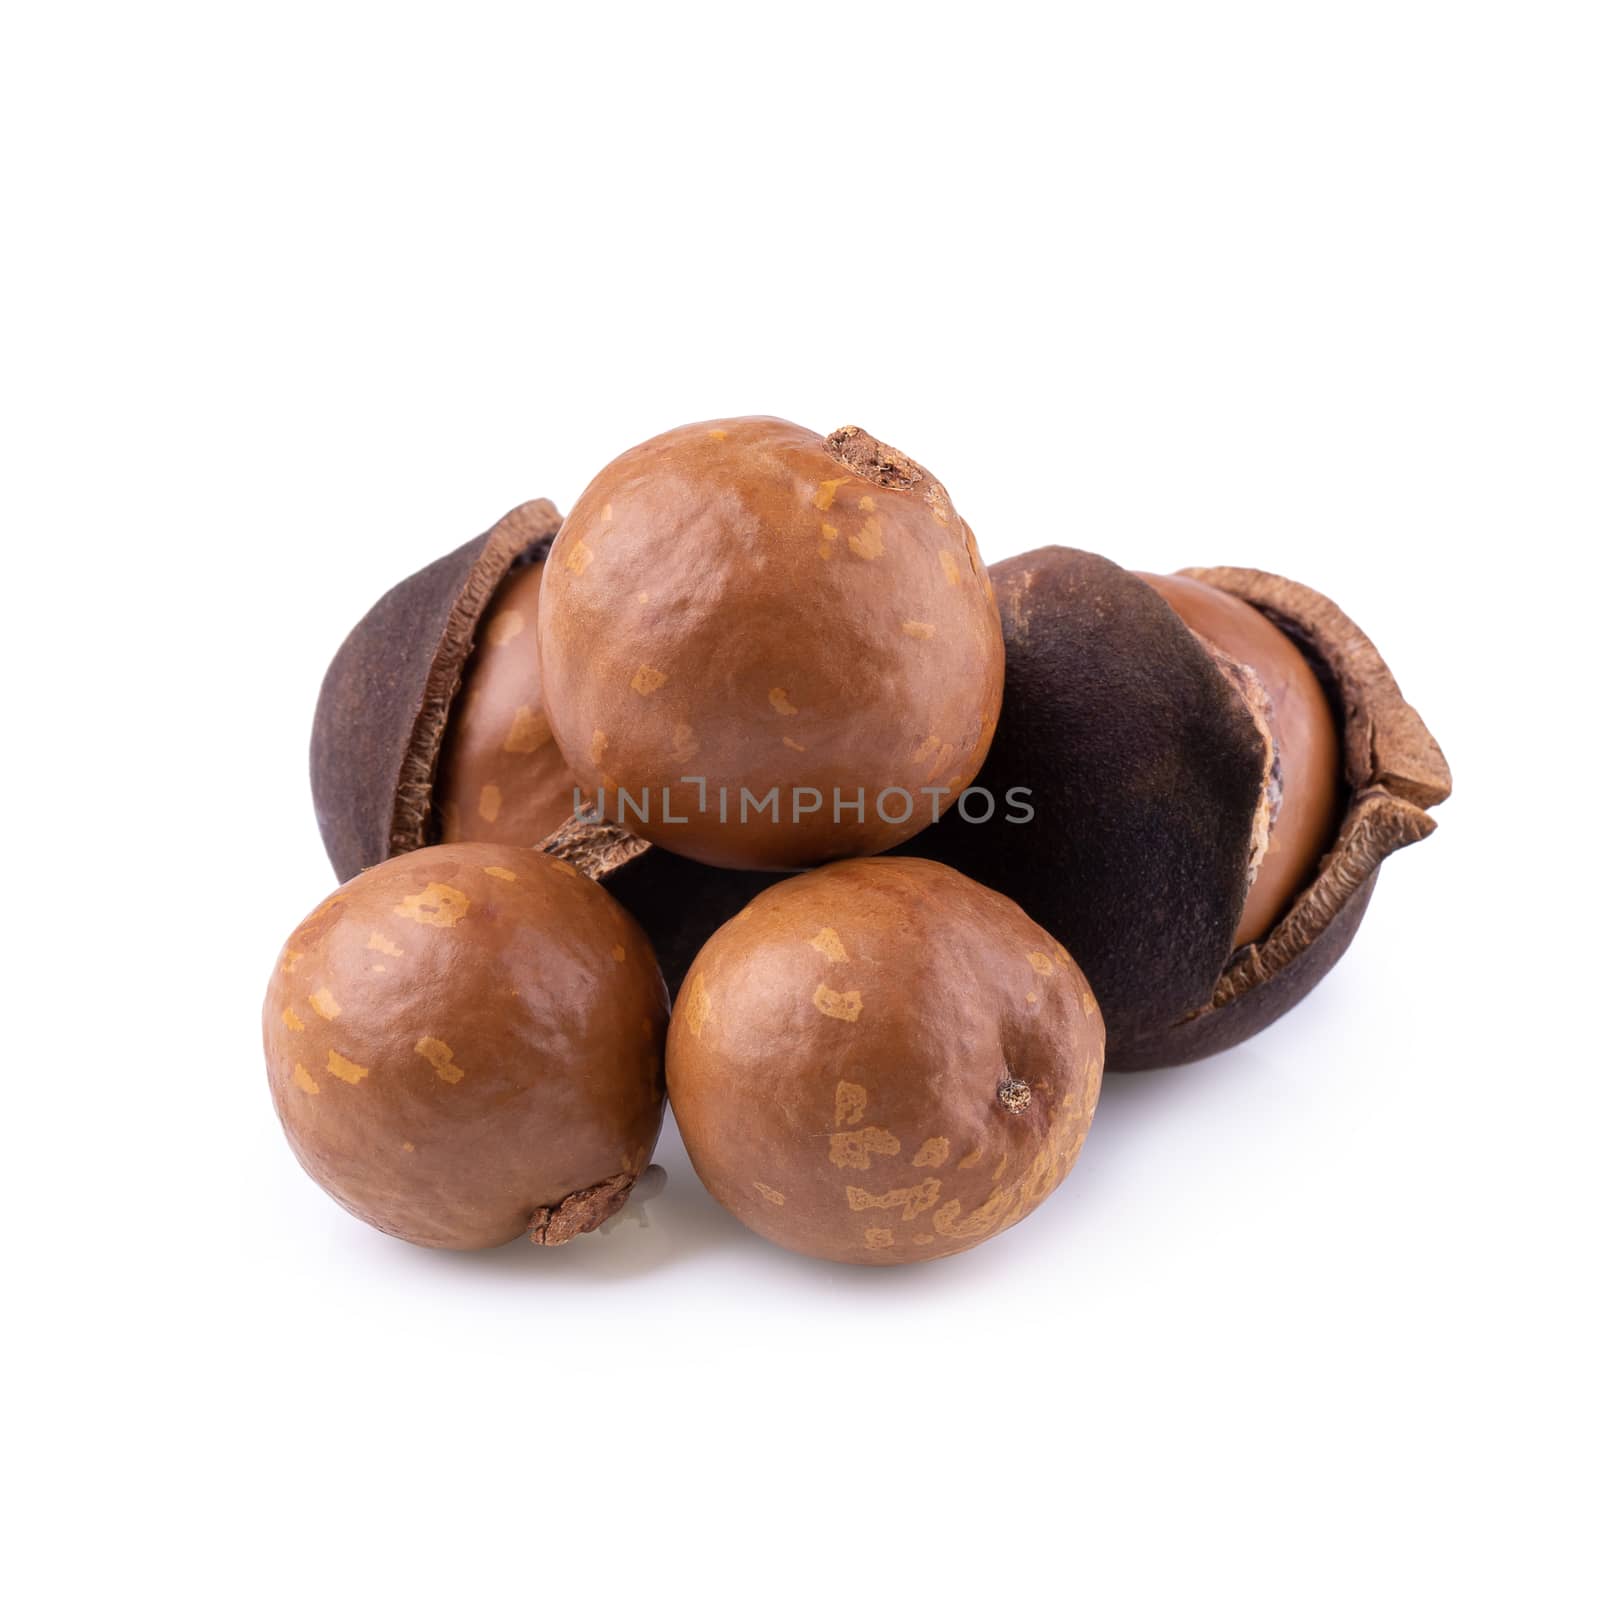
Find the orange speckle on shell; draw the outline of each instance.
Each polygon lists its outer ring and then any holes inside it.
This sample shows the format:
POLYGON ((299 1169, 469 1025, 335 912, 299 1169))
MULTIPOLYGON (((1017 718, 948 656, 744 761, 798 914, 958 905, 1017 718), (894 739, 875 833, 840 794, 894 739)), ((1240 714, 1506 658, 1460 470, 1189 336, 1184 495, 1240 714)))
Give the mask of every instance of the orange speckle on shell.
POLYGON ((342 1012, 342 1008, 329 989, 325 986, 309 995, 309 1003, 314 1012, 324 1020, 331 1021, 337 1018, 342 1012))
POLYGON ((869 561, 878 559, 885 553, 881 525, 876 517, 869 517, 863 522, 860 534, 850 536, 848 540, 849 547, 857 556, 869 561))
POLYGON ((282 1014, 283 1025, 290 1031, 301 1032, 305 1031, 305 1024, 293 1007, 284 1007, 282 1014))
POLYGON ((650 696, 663 686, 668 680, 668 675, 648 664, 641 664, 630 681, 630 687, 642 697, 650 696))
POLYGON ((368 1069, 355 1063, 337 1051, 330 1048, 325 1069, 331 1075, 353 1085, 358 1083, 368 1075, 368 1069))
POLYGON ((812 997, 814 1007, 825 1016, 851 1024, 857 1021, 864 1007, 860 990, 836 991, 819 984, 812 997))
POLYGON ((414 1047, 414 1051, 430 1063, 441 1080, 449 1084, 455 1084, 464 1077, 464 1070, 455 1064, 453 1048, 443 1040, 433 1036, 423 1036, 414 1047))
POLYGON ((900 1152, 900 1141, 895 1135, 883 1128, 870 1126, 860 1129, 850 1129, 835 1132, 829 1136, 829 1159, 836 1167, 868 1170, 873 1154, 893 1156, 900 1152))
POLYGON ((296 1061, 293 1069, 292 1080, 296 1087, 308 1094, 315 1095, 321 1092, 320 1085, 314 1080, 300 1061, 296 1061))
POLYGON ((464 917, 470 907, 470 899, 459 890, 447 884, 430 883, 425 889, 404 898, 395 909, 395 914, 426 926, 452 927, 464 917))
POLYGON ((852 1125, 860 1121, 867 1104, 867 1092, 862 1085, 840 1080, 836 1086, 835 1097, 835 1126, 852 1125))
POLYGON ((941 1179, 929 1178, 916 1185, 893 1189, 881 1194, 874 1194, 854 1186, 846 1186, 846 1201, 852 1210, 881 1209, 900 1210, 902 1220, 909 1221, 936 1204, 941 1190, 941 1179))
POLYGON ((536 713, 530 705, 520 705, 515 710, 512 722, 502 745, 502 751, 512 754, 529 754, 537 752, 549 742, 551 736, 547 719, 536 713))
POLYGON ((685 1006, 685 1021, 692 1035, 699 1038, 711 1010, 711 1001, 703 975, 695 974, 685 1006))
POLYGON ((513 882, 517 881, 517 874, 510 869, 495 864, 484 868, 485 874, 503 881, 513 882))
POLYGON ((906 620, 901 623, 901 632, 909 637, 922 640, 932 639, 937 631, 934 626, 926 622, 913 620, 906 620))
POLYGON ((798 714, 798 710, 789 700, 786 689, 779 687, 774 687, 769 690, 768 697, 769 703, 780 716, 792 716, 798 714))

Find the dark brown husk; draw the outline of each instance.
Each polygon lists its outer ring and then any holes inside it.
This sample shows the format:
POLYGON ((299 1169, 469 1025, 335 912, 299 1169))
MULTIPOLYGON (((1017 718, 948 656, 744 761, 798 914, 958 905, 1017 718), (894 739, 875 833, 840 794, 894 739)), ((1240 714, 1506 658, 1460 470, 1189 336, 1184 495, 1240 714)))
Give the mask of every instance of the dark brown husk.
POLYGON ((342 882, 373 864, 428 843, 433 781, 449 713, 481 618, 502 578, 517 561, 539 559, 559 528, 561 516, 551 502, 540 498, 518 506, 487 531, 390 589, 351 631, 326 673, 315 714, 311 746, 311 781, 319 828, 336 873, 342 882))

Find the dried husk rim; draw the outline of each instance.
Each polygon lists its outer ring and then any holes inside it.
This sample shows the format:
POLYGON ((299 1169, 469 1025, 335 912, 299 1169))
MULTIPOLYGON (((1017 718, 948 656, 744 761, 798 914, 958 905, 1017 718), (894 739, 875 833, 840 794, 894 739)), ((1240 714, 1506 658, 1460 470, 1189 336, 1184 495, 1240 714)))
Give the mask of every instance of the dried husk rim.
POLYGON ((1345 776, 1351 796, 1337 838, 1309 884, 1266 938, 1239 951, 1222 972, 1210 1002, 1164 1033, 1129 1041, 1114 1065, 1124 1070, 1178 1064, 1214 1053, 1258 1032, 1304 997, 1341 956, 1356 932, 1385 857, 1431 833, 1437 825, 1427 810, 1450 796, 1452 779, 1444 755, 1415 710, 1408 704, 1373 642, 1332 601, 1302 584, 1252 568, 1186 568, 1181 575, 1210 585, 1255 606, 1296 641, 1322 673, 1341 713, 1345 776))
POLYGON ((354 628, 329 666, 319 697, 311 744, 311 780, 319 827, 332 864, 342 882, 385 859, 431 843, 433 785, 446 726, 479 623, 497 587, 514 564, 541 558, 560 526, 561 516, 549 499, 534 499, 516 507, 493 527, 389 590, 354 628))

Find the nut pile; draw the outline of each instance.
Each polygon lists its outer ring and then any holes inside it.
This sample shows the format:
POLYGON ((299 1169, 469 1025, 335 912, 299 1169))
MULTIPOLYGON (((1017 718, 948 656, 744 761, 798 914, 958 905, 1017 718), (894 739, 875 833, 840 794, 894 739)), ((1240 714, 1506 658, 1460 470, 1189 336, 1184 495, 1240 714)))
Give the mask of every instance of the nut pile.
POLYGON ((1143 575, 1084 551, 1050 546, 985 569, 972 531, 932 473, 855 427, 824 437, 776 418, 748 417, 680 427, 623 453, 597 476, 566 518, 535 500, 382 596, 335 656, 316 710, 310 765, 319 826, 341 886, 290 935, 272 975, 262 1022, 271 1093, 295 1155, 329 1195, 374 1227, 419 1244, 474 1250, 518 1237, 557 1246, 613 1217, 648 1166, 669 1097, 694 1170, 732 1215, 778 1245, 838 1262, 894 1265, 970 1249, 1026 1216, 1065 1179, 1091 1126, 1103 1073, 1193 1062, 1258 1033, 1318 983, 1354 937, 1385 857, 1430 833, 1449 767, 1370 642, 1332 602, 1285 578, 1229 567, 1143 575))

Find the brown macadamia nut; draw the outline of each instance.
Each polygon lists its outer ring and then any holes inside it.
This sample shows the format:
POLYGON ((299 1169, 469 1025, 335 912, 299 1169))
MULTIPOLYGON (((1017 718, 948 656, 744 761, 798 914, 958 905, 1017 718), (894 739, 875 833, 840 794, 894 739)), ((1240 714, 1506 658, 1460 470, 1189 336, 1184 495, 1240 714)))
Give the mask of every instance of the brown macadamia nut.
POLYGON ((1193 628, 1151 583, 1092 553, 1052 547, 1000 562, 993 573, 1007 639, 1005 711, 979 783, 997 795, 1025 789, 1031 814, 1024 823, 971 825, 954 814, 916 840, 916 853, 944 861, 1009 896, 1074 951, 1105 1010, 1109 1068, 1136 1069, 1193 1061, 1247 1039, 1288 1010, 1326 975, 1355 935, 1384 858, 1434 830, 1427 809, 1449 796, 1451 778, 1444 757, 1367 637, 1328 599, 1286 579, 1244 569, 1193 569, 1179 575, 1246 604, 1296 646, 1328 689, 1344 768, 1331 835, 1319 845, 1325 764, 1314 758, 1298 798, 1312 802, 1278 876, 1252 907, 1252 891, 1271 856, 1275 786, 1298 781, 1285 763, 1295 741, 1281 721, 1273 732, 1273 688, 1292 710, 1281 649, 1253 626, 1247 639, 1237 613, 1184 589, 1193 628), (1268 919, 1270 924, 1239 949, 1241 935, 1268 919))
POLYGON ((668 1083, 676 1118, 694 1168, 716 1198, 747 1226, 788 1249, 845 1263, 890 1264, 927 1260, 971 1248, 1026 1216, 1058 1186, 1076 1158, 1098 1100, 1105 1034, 1089 983, 1066 951, 1013 903, 935 862, 897 857, 836 863, 767 889, 713 936, 691 968, 668 1034, 668 1083))
POLYGON ((545 565, 537 559, 513 569, 498 589, 477 631, 476 641, 450 714, 433 795, 441 842, 476 841, 535 846, 573 816, 576 782, 553 739, 544 709, 538 646, 538 598, 545 565))
POLYGON ((1340 737, 1328 697, 1302 651, 1260 611, 1224 591, 1181 575, 1161 576, 1141 573, 1198 637, 1232 663, 1250 670, 1262 695, 1273 765, 1268 784, 1268 843, 1255 872, 1233 940, 1236 948, 1255 942, 1271 930, 1312 877, 1318 861, 1332 843, 1342 802, 1340 737))
POLYGON ((934 787, 957 793, 982 764, 999 711, 1003 669, 1001 632, 990 585, 970 531, 939 482, 913 461, 852 427, 825 437, 776 418, 751 417, 683 426, 635 447, 604 468, 575 505, 554 542, 542 587, 539 630, 548 716, 561 750, 589 793, 604 792, 608 818, 669 849, 718 866, 769 870, 882 850, 913 835, 935 815, 934 787))
POLYGON ((654 1149, 662 1117, 666 994, 651 948, 632 916, 572 866, 531 850, 477 843, 428 847, 395 857, 353 879, 314 910, 289 937, 272 975, 262 1018, 270 1088, 290 1145, 306 1170, 339 1203, 372 1226, 416 1244, 467 1250, 502 1244, 524 1232, 540 1244, 561 1244, 618 1211, 654 1149))

